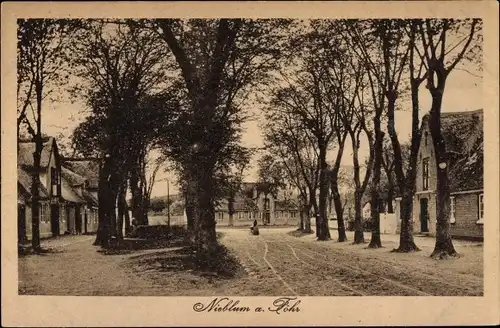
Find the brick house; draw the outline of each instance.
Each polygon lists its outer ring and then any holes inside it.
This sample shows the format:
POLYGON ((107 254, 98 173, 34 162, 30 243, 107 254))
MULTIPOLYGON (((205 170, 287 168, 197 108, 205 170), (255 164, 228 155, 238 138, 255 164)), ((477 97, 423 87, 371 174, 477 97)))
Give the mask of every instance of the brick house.
MULTIPOLYGON (((40 190, 39 194, 40 198, 40 236, 41 238, 59 235, 64 230, 65 222, 60 219, 61 175, 61 164, 57 145, 53 137, 49 137, 43 139, 43 146, 40 161, 40 190)), ((18 238, 20 243, 25 242, 31 238, 32 219, 31 206, 31 188, 32 174, 34 174, 34 163, 33 154, 35 150, 35 143, 31 141, 24 141, 20 140, 18 144, 17 162, 18 184, 18 238)))
MULTIPOLYGON (((451 213, 450 220, 452 237, 483 238, 483 110, 442 113, 441 118, 442 131, 448 154, 448 176, 450 188, 451 213)), ((429 116, 425 115, 422 121, 422 137, 418 154, 418 162, 416 182, 416 190, 413 201, 413 231, 434 235, 436 231, 436 163, 433 144, 429 126, 429 116)))

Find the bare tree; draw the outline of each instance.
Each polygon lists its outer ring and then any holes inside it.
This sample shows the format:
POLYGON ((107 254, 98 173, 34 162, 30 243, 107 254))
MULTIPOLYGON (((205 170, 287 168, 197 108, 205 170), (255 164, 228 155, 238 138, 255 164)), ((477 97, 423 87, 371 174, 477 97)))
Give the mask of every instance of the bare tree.
POLYGON ((307 137, 308 131, 303 130, 300 125, 293 117, 286 114, 286 112, 279 110, 274 106, 270 106, 266 110, 265 141, 267 152, 275 156, 277 161, 281 161, 288 178, 291 182, 299 191, 300 215, 300 229, 306 233, 311 233, 311 207, 315 215, 318 213, 317 190, 319 183, 319 153, 317 149, 317 144, 311 137, 307 137))
POLYGON ((448 155, 446 149, 446 144, 441 131, 441 109, 447 78, 459 63, 480 56, 482 47, 482 21, 478 19, 457 20, 447 19, 426 19, 417 22, 417 28, 421 41, 422 46, 420 50, 427 70, 426 80, 428 89, 432 99, 429 124, 435 152, 437 176, 436 201, 437 213, 436 236, 436 243, 431 257, 440 259, 458 255, 454 248, 450 233, 450 194, 448 178, 448 155))

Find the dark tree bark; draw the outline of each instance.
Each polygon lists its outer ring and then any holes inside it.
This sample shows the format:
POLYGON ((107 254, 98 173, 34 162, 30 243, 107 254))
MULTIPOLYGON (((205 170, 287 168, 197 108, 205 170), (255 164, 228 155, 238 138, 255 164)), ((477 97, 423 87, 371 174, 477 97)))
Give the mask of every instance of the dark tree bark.
POLYGON ((337 217, 338 227, 338 242, 343 242, 347 241, 347 237, 346 234, 344 221, 343 216, 343 208, 341 199, 338 187, 337 179, 332 179, 331 186, 333 196, 333 200, 336 213, 337 217))
POLYGON ((109 180, 111 167, 110 158, 104 158, 102 163, 100 164, 98 196, 98 204, 99 202, 98 215, 99 219, 98 223, 98 227, 96 236, 96 240, 94 241, 93 245, 105 247, 109 247, 110 234, 109 219, 110 221, 109 212, 110 195, 109 180))
POLYGON ((450 228, 450 194, 448 178, 448 162, 445 141, 441 133, 440 113, 444 88, 445 80, 438 75, 438 87, 432 94, 432 103, 430 117, 430 127, 437 167, 437 188, 436 202, 437 212, 436 235, 436 241, 434 250, 430 257, 442 259, 451 256, 459 256, 454 248, 451 237, 450 228), (440 168, 440 163, 446 164, 444 168, 440 168))
POLYGON ((234 222, 233 223, 234 207, 234 197, 232 194, 228 199, 228 208, 229 222, 229 226, 233 226, 234 222))
POLYGON ((394 198, 394 189, 393 185, 389 184, 389 186, 387 198, 387 213, 393 214, 394 212, 393 202, 394 198))
MULTIPOLYGON (((316 190, 312 188, 308 188, 310 189, 309 194, 309 198, 310 206, 312 207, 314 215, 314 218, 316 226, 316 237, 319 237, 318 229, 318 223, 319 209, 316 197, 316 190)), ((311 215, 309 215, 308 222, 310 228, 310 225, 311 215)), ((306 228, 307 232, 311 232, 313 230, 307 230, 307 226, 306 228)))
POLYGON ((302 209, 302 214, 304 217, 304 225, 303 232, 306 233, 311 233, 313 232, 311 226, 311 216, 310 211, 311 205, 306 203, 302 209))
POLYGON ((329 186, 328 179, 329 177, 328 166, 326 162, 326 156, 327 146, 325 142, 320 141, 319 146, 320 175, 319 182, 320 180, 319 193, 319 214, 318 218, 319 223, 316 223, 318 240, 323 241, 330 240, 331 238, 329 229, 328 224, 327 209, 328 187, 329 186))
POLYGON ((412 23, 410 35, 409 54, 409 63, 412 109, 412 124, 411 145, 409 162, 409 166, 405 176, 403 170, 403 165, 399 141, 395 130, 394 113, 395 108, 388 107, 388 129, 395 155, 393 164, 398 186, 402 196, 400 203, 400 221, 401 219, 400 242, 398 248, 393 250, 395 252, 405 252, 420 251, 414 241, 412 232, 413 230, 411 222, 413 214, 413 195, 415 188, 417 169, 418 152, 420 144, 421 133, 419 119, 419 101, 418 94, 420 85, 425 79, 419 75, 415 76, 414 58, 415 42, 416 24, 412 23))
POLYGON ((40 243, 40 185, 41 159, 41 155, 43 148, 43 144, 41 128, 41 124, 42 116, 41 118, 43 82, 38 74, 35 81, 36 105, 37 118, 36 123, 36 134, 34 135, 35 147, 35 152, 33 153, 34 165, 32 179, 31 193, 32 195, 32 248, 34 252, 39 252, 41 248, 40 243))
POLYGON ((383 134, 381 130, 381 124, 380 119, 382 112, 382 108, 376 108, 377 113, 374 118, 375 141, 374 150, 374 158, 372 178, 371 212, 372 230, 371 240, 367 248, 378 248, 382 247, 380 235, 380 201, 379 190, 381 170, 383 146, 383 134))
MULTIPOLYGON (((195 177, 196 183, 196 196, 194 199, 194 206, 193 211, 195 231, 195 244, 199 252, 211 255, 215 253, 218 248, 218 244, 216 236, 215 224, 215 212, 213 200, 214 190, 213 179, 209 168, 207 172, 203 172, 200 168, 191 174, 195 177)), ((207 160, 204 165, 210 165, 207 160)))
POLYGON ((338 242, 343 242, 347 241, 347 238, 345 230, 345 226, 343 216, 343 207, 338 186, 338 176, 346 138, 347 138, 348 133, 346 130, 343 135, 338 134, 339 149, 338 150, 336 160, 333 169, 331 173, 331 188, 335 210, 336 211, 338 228, 338 242))
POLYGON ((34 161, 34 172, 32 175, 31 198, 32 202, 32 248, 34 252, 39 252, 41 248, 40 243, 40 200, 39 202, 40 178, 38 172, 40 172, 40 161, 42 149, 43 148, 41 135, 35 138, 35 152, 33 153, 34 161))
POLYGON ((355 228, 354 240, 353 244, 360 244, 365 242, 364 237, 363 230, 362 215, 362 211, 361 202, 362 194, 360 190, 356 190, 355 193, 355 198, 354 205, 355 211, 354 230, 355 228))
POLYGON ((361 203, 363 194, 366 189, 372 170, 372 165, 374 154, 371 134, 366 127, 362 130, 363 122, 361 122, 356 129, 351 129, 349 132, 352 143, 353 151, 353 162, 355 190, 355 199, 354 203, 355 215, 354 225, 355 231, 353 244, 359 244, 365 242, 364 238, 362 216, 362 207, 361 203), (364 180, 361 183, 360 176, 360 168, 358 156, 358 151, 360 144, 360 134, 364 130, 367 135, 370 151, 369 159, 365 174, 364 180))

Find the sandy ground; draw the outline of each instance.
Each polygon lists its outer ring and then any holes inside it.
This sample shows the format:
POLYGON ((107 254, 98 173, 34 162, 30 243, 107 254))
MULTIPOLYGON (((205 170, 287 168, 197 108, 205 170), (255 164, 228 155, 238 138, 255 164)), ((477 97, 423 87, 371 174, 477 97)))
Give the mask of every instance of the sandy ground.
MULTIPOLYGON (((440 261, 429 259, 434 243, 433 238, 417 237, 415 242, 423 251, 409 254, 391 253, 398 243, 398 235, 382 235, 383 249, 365 249, 366 245, 354 245, 332 241, 318 242, 312 234, 297 238, 290 234, 295 228, 260 228, 260 236, 253 236, 245 229, 220 228, 221 241, 241 263, 241 269, 236 269, 233 277, 222 277, 209 272, 202 272, 194 267, 180 245, 151 249, 136 250, 105 255, 92 245, 94 236, 72 236, 44 241, 43 246, 53 250, 43 255, 30 255, 19 258, 19 294, 66 295, 187 295, 244 295, 248 296, 287 295, 317 296, 406 295, 419 296, 438 295, 442 296, 461 295, 466 296, 483 295, 483 243, 460 241, 453 242, 461 258, 440 261)), ((368 242, 369 233, 364 235, 368 242)), ((347 237, 352 240, 352 232, 347 237)), ((332 231, 333 238, 337 231, 332 231)))

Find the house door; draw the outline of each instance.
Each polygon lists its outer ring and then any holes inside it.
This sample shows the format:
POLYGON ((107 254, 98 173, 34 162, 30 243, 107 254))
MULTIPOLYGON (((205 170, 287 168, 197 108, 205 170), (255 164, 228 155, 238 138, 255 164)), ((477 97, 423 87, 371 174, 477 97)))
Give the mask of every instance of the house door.
POLYGON ((65 207, 66 215, 67 224, 67 228, 66 228, 68 232, 72 232, 72 224, 70 214, 70 208, 67 204, 65 207))
POLYGON ((428 232, 428 199, 426 198, 422 198, 420 201, 420 214, 421 228, 421 232, 428 232))
POLYGON ((75 205, 75 216, 76 234, 81 234, 82 232, 82 220, 80 208, 80 205, 75 205))
POLYGON ((264 215, 264 224, 270 224, 270 212, 265 212, 264 215))
POLYGON ((87 230, 88 222, 87 209, 86 211, 85 209, 84 216, 84 232, 85 234, 89 232, 87 230))
POLYGON ((60 234, 59 217, 59 208, 58 204, 51 204, 51 228, 52 234, 53 236, 57 236, 60 234))
POLYGON ((26 210, 24 205, 18 204, 18 243, 23 245, 26 241, 26 210))

